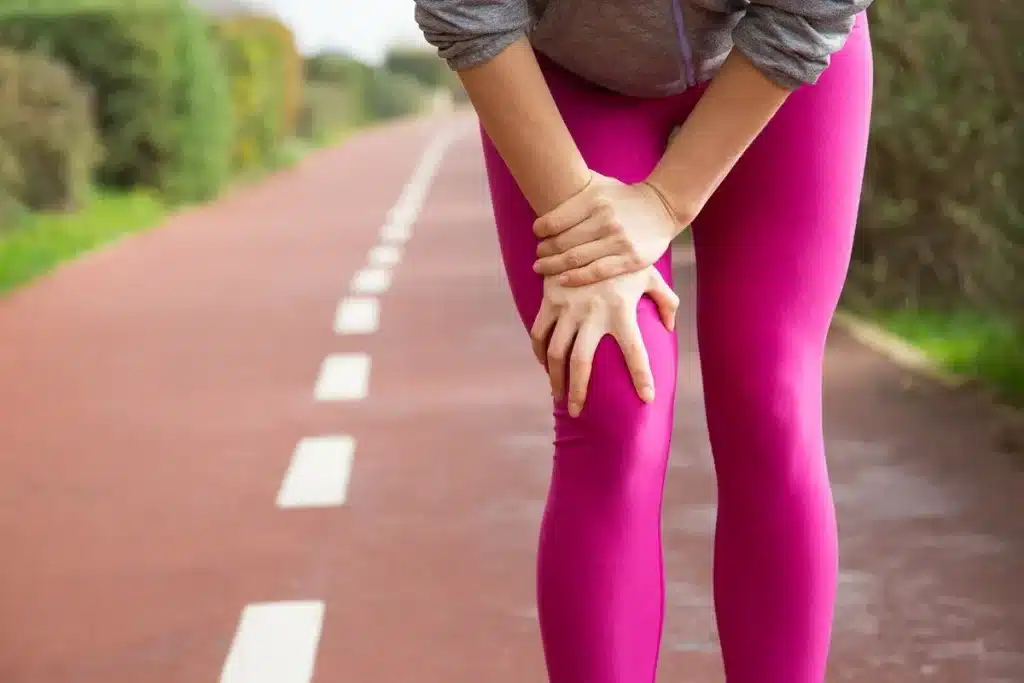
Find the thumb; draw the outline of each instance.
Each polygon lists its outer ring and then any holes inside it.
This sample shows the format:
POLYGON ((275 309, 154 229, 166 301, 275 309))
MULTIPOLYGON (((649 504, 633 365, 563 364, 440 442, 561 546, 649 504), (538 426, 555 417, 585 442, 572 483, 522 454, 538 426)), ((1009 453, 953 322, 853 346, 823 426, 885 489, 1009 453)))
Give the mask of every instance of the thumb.
POLYGON ((652 267, 650 280, 645 293, 651 297, 658 309, 659 315, 665 327, 671 332, 675 329, 677 311, 679 304, 679 298, 666 282, 658 271, 652 267))

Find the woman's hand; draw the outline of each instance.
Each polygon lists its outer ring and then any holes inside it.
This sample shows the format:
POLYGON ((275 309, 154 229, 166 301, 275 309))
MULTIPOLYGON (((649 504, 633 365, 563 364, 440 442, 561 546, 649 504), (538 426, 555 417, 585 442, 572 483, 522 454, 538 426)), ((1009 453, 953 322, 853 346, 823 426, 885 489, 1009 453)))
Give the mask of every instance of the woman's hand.
POLYGON ((649 402, 654 399, 654 385, 650 364, 637 319, 637 305, 643 294, 649 294, 657 306, 661 320, 667 329, 674 330, 679 299, 653 266, 583 287, 568 287, 561 285, 553 278, 545 278, 543 300, 531 330, 532 345, 538 361, 547 368, 553 395, 559 401, 565 393, 566 369, 570 371, 568 398, 569 414, 575 417, 580 414, 586 397, 593 360, 598 344, 605 334, 611 334, 621 348, 636 390, 642 400, 649 402))
POLYGON ((672 210, 663 194, 652 185, 645 182, 630 185, 594 172, 592 181, 585 189, 534 222, 534 232, 541 241, 537 250, 536 272, 547 277, 558 276, 558 284, 574 287, 596 283, 615 276, 639 271, 655 263, 667 251, 672 239, 687 225, 672 210))

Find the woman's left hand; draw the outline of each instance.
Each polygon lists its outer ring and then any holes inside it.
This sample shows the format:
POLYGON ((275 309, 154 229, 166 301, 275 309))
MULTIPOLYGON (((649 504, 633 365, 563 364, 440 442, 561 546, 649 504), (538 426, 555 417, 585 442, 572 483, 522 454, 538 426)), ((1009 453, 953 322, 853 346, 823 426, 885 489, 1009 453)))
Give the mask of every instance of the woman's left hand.
POLYGON ((580 286, 594 283, 627 273, 636 272, 654 264, 667 250, 673 238, 685 227, 654 188, 644 183, 628 184, 593 172, 593 180, 584 190, 534 222, 534 233, 541 241, 538 247, 534 271, 544 276, 560 276, 558 282, 564 286, 580 286))

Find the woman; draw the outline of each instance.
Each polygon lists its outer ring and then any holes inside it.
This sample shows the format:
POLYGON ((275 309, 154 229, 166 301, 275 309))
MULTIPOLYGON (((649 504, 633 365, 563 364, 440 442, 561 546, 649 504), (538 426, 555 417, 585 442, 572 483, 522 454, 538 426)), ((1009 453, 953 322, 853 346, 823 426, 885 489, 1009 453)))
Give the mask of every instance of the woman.
POLYGON ((416 18, 426 37, 458 73, 481 120, 486 166, 504 263, 516 305, 550 378, 555 414, 555 461, 539 546, 538 603, 546 663, 551 683, 653 683, 665 609, 659 516, 671 434, 677 360, 668 244, 687 226, 692 226, 697 272, 697 321, 706 413, 719 487, 713 576, 716 614, 727 683, 821 683, 824 677, 837 578, 837 533, 822 436, 822 364, 825 338, 848 270, 869 131, 872 61, 862 0, 417 0, 416 18))

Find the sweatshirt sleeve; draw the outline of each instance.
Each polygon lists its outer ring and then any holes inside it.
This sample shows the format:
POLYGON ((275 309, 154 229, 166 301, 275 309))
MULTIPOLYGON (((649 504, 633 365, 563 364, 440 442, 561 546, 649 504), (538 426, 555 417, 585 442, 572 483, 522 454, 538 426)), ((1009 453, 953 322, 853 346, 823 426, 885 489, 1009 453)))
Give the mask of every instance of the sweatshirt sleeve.
POLYGON ((501 51, 526 33, 530 22, 528 0, 415 0, 415 18, 427 42, 434 47, 453 70, 468 68, 479 65, 498 55, 501 51))
POLYGON ((856 15, 866 9, 873 0, 750 0, 745 14, 733 31, 733 45, 767 76, 775 82, 789 89, 816 82, 830 62, 831 55, 841 49, 853 28, 856 15))

